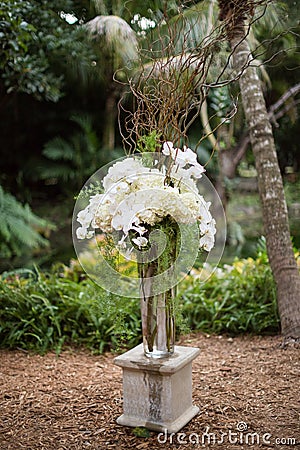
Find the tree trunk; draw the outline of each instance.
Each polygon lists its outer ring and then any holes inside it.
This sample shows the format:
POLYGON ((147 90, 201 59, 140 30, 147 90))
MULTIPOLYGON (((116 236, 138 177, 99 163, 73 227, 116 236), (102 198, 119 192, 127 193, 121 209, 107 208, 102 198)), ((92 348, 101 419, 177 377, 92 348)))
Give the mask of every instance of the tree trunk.
POLYGON ((300 276, 295 259, 291 242, 287 207, 284 192, 282 179, 279 167, 271 124, 268 115, 261 85, 256 68, 248 64, 252 61, 250 48, 246 37, 243 20, 232 28, 228 34, 233 53, 233 62, 235 69, 241 73, 239 80, 244 111, 250 134, 250 139, 255 159, 256 168, 258 175, 258 184, 261 201, 264 227, 270 264, 277 287, 277 298, 283 336, 300 338, 300 276))
MULTIPOLYGON (((236 175, 236 170, 238 165, 245 155, 250 142, 249 134, 247 130, 241 137, 240 139, 234 147, 227 148, 222 157, 223 171, 224 176, 230 179, 234 178, 236 175)), ((271 123, 278 127, 277 120, 287 114, 290 109, 294 106, 295 102, 294 98, 300 91, 300 83, 293 86, 286 91, 284 93, 268 110, 268 117, 271 123), (288 102, 292 97, 293 101, 288 102)))
POLYGON ((114 150, 115 146, 115 134, 117 114, 117 94, 116 90, 113 86, 107 94, 105 105, 104 131, 103 136, 103 147, 108 150, 114 150))

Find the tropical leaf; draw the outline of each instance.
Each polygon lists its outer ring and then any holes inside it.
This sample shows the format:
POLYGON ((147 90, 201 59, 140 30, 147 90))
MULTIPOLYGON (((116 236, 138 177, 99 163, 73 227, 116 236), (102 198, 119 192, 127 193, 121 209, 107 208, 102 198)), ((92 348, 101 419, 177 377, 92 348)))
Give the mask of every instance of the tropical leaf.
POLYGON ((99 149, 99 140, 95 131, 93 128, 92 119, 87 115, 73 115, 72 117, 71 115, 71 120, 79 125, 82 130, 82 135, 84 143, 88 152, 92 154, 95 154, 99 149))
POLYGON ((54 229, 53 224, 35 215, 30 208, 29 205, 23 205, 16 200, 11 194, 4 192, 3 188, 0 185, 0 256, 6 258, 15 255, 21 255, 28 251, 28 249, 32 249, 49 245, 49 241, 40 234, 47 229, 54 229))
POLYGON ((121 156, 119 149, 107 152, 105 148, 101 148, 100 141, 93 127, 93 123, 91 117, 85 114, 73 115, 69 119, 76 124, 77 128, 68 139, 57 137, 51 140, 45 145, 43 153, 47 159, 44 163, 40 163, 35 172, 41 180, 54 180, 63 182, 63 189, 69 192, 77 192, 88 177, 102 166, 111 160, 121 156))
POLYGON ((71 166, 63 162, 55 163, 48 162, 42 165, 37 168, 38 175, 41 180, 55 179, 59 179, 64 182, 68 182, 76 177, 76 173, 75 169, 71 166))
POLYGON ((44 238, 35 230, 29 226, 25 221, 20 218, 15 217, 14 220, 9 220, 9 229, 11 236, 14 236, 14 238, 21 246, 25 246, 31 248, 36 248, 42 246, 49 245, 48 241, 44 238))
POLYGON ((59 160, 63 160, 70 161, 73 159, 74 149, 67 141, 59 137, 55 137, 55 138, 47 142, 43 150, 43 155, 50 159, 55 161, 59 160))

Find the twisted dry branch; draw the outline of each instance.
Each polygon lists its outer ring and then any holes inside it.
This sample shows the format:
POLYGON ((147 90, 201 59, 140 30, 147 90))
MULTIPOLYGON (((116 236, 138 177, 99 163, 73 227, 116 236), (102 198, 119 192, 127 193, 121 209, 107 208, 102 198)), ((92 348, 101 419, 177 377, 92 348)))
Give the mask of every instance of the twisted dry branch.
MULTIPOLYGON (((238 79, 249 65, 253 64, 253 60, 248 60, 238 74, 231 69, 232 51, 228 52, 227 42, 229 30, 241 16, 247 15, 253 21, 258 20, 253 14, 255 6, 264 4, 266 6, 270 1, 254 0, 246 3, 247 8, 241 9, 238 2, 231 2, 234 6, 227 15, 221 17, 222 21, 208 28, 209 32, 199 41, 195 38, 195 30, 202 18, 201 14, 192 24, 183 11, 177 17, 167 21, 163 18, 162 22, 157 24, 154 38, 148 42, 148 46, 140 51, 140 66, 127 82, 127 90, 119 103, 119 113, 122 117, 120 129, 126 151, 132 153, 143 136, 148 135, 154 132, 160 141, 170 140, 178 145, 188 141, 188 131, 196 118, 200 116, 200 112, 210 90, 230 84, 238 79), (128 93, 131 93, 132 105, 128 107, 128 93)), ((232 107, 227 115, 227 119, 232 118, 236 112, 237 98, 232 100, 232 107)), ((207 137, 204 126, 203 134, 199 139, 198 144, 207 137)), ((214 131, 221 126, 222 122, 217 125, 214 131)))

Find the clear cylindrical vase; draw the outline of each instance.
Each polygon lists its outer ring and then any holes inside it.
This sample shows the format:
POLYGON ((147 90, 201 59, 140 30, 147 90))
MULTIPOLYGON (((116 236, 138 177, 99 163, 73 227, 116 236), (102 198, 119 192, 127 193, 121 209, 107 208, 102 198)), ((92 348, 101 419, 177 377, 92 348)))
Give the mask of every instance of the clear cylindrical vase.
POLYGON ((175 326, 174 303, 174 290, 172 289, 163 293, 151 296, 141 296, 141 306, 142 328, 144 353, 147 357, 154 358, 164 358, 169 357, 174 353, 175 337, 175 326))
POLYGON ((159 242, 160 234, 156 236, 149 252, 150 253, 140 254, 139 264, 140 290, 141 313, 144 353, 147 357, 154 358, 163 358, 171 356, 174 352, 175 338, 175 309, 174 305, 176 292, 176 287, 170 287, 170 282, 164 283, 164 277, 170 278, 172 272, 172 268, 177 258, 178 242, 180 235, 178 225, 169 219, 167 219, 160 224, 160 232, 162 230, 165 241, 164 249, 161 251, 159 242))

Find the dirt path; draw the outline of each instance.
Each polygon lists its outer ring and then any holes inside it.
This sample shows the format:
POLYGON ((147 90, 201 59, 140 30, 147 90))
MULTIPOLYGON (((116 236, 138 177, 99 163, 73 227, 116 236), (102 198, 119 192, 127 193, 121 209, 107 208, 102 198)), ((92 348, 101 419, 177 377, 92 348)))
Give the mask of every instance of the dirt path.
POLYGON ((300 449, 300 391, 299 348, 281 349, 279 345, 281 341, 279 337, 242 337, 234 338, 200 335, 194 335, 181 341, 179 345, 198 346, 202 351, 193 364, 193 402, 200 407, 200 413, 180 431, 186 435, 176 435, 168 439, 153 432, 147 437, 138 437, 133 429, 116 425, 116 419, 122 412, 122 370, 112 364, 114 355, 95 356, 83 350, 69 350, 62 353, 58 359, 52 352, 44 356, 30 355, 20 351, 0 351, 0 450, 54 450, 89 449, 94 450, 117 449, 125 450, 130 449, 193 449, 197 448, 220 449, 300 449))

